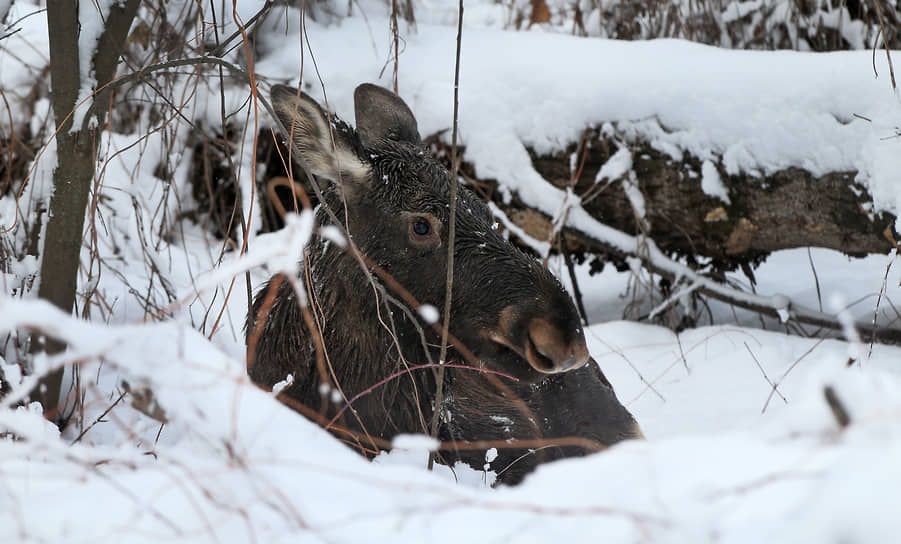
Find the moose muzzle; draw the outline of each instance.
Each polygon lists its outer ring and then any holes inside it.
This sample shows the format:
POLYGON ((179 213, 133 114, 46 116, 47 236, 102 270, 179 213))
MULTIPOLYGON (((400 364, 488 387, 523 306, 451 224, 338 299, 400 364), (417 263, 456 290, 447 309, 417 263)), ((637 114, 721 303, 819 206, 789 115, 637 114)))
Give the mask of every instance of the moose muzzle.
POLYGON ((577 322, 566 330, 553 324, 549 320, 542 317, 522 317, 514 306, 509 306, 502 313, 498 328, 487 335, 491 340, 506 347, 520 356, 535 370, 544 374, 553 374, 565 372, 582 367, 589 361, 590 357, 581 327, 577 322))

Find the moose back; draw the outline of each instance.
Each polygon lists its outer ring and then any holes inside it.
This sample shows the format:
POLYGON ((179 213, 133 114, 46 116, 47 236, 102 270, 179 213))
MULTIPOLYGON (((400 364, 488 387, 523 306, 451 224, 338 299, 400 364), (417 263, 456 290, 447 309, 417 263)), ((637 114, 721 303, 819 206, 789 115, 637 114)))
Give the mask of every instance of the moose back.
MULTIPOLYGON (((378 86, 363 83, 355 90, 356 131, 324 110, 308 95, 286 86, 272 86, 271 102, 286 134, 293 158, 325 184, 317 214, 317 226, 334 225, 346 231, 347 245, 335 244, 314 235, 305 250, 301 278, 274 277, 258 292, 247 318, 248 375, 266 389, 290 376, 294 379, 280 394, 298 409, 335 423, 329 428, 340 438, 371 454, 399 433, 428 433, 436 398, 441 336, 414 306, 420 304, 445 307, 451 175, 425 152, 412 111, 398 96, 378 86), (300 284, 308 304, 296 295, 300 284)), ((491 463, 500 483, 515 484, 540 463, 563 457, 577 456, 624 439, 641 437, 641 431, 588 352, 580 320, 569 296, 552 274, 501 236, 486 205, 461 185, 457 191, 452 298, 449 332, 456 341, 447 351, 438 438, 449 445, 438 454, 441 463, 461 461, 482 470, 490 444, 506 444, 491 463)))

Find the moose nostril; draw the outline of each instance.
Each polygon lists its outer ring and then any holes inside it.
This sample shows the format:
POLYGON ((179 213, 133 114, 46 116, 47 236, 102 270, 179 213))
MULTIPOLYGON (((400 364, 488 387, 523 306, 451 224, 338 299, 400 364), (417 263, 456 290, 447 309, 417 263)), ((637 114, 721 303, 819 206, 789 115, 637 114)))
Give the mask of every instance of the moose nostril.
POLYGON ((575 357, 571 357, 560 364, 561 371, 566 371, 578 368, 582 366, 585 361, 580 361, 575 357))
POLYGON ((537 370, 547 373, 559 373, 578 368, 584 365, 590 358, 584 338, 580 332, 573 338, 567 339, 567 335, 544 319, 540 318, 533 318, 530 323, 528 329, 528 345, 526 351, 528 361, 537 370))

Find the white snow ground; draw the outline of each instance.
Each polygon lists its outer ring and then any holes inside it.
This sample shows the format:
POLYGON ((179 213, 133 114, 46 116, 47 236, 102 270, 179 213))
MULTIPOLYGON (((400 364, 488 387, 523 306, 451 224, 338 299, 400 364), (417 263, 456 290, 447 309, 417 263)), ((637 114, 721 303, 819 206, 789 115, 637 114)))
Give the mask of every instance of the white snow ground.
MULTIPOLYGON (((88 322, 74 320, 38 301, 8 297, 37 267, 26 260, 0 279, 0 334, 20 327, 53 331, 71 344, 66 356, 35 361, 43 367, 79 360, 91 424, 116 400, 118 379, 152 388, 172 421, 162 428, 122 402, 81 437, 61 436, 34 410, 8 407, 31 383, 15 383, 16 392, 0 406, 0 425, 24 440, 0 439, 0 542, 237 542, 260 541, 539 542, 565 538, 574 542, 896 542, 901 530, 901 349, 862 342, 808 339, 753 328, 754 318, 714 306, 719 325, 675 333, 659 327, 620 321, 629 275, 612 272, 580 279, 595 326, 588 328, 590 350, 645 431, 648 441, 624 443, 594 456, 544 466, 517 489, 490 489, 480 484, 485 474, 459 469, 461 484, 447 471, 427 473, 424 452, 396 452, 370 464, 248 382, 243 370, 243 296, 229 297, 218 329, 211 328, 233 276, 235 293, 244 293, 243 269, 253 266, 255 286, 273 269, 290 269, 310 226, 303 216, 282 232, 250 239, 251 254, 238 261, 229 253, 218 267, 218 244, 196 224, 175 220, 178 202, 152 175, 165 150, 160 136, 137 134, 109 135, 104 143, 118 153, 105 164, 99 253, 104 259, 97 288, 110 306, 88 322), (824 385, 832 385, 853 423, 841 430, 823 398, 824 385), (140 296, 147 293, 173 316, 165 323, 148 323, 140 296)), ((687 151, 736 171, 770 171, 793 165, 819 172, 856 169, 880 210, 901 211, 900 156, 895 130, 901 111, 877 56, 880 78, 873 78, 870 53, 802 54, 727 51, 674 41, 627 43, 498 30, 498 14, 487 1, 467 11, 461 85, 461 138, 481 175, 494 178, 554 215, 563 200, 530 167, 524 145, 550 151, 571 142, 587 123, 615 123, 620 131, 646 137, 674 156, 687 151)), ((327 28, 307 20, 311 44, 331 107, 352 121, 351 89, 360 81, 376 81, 388 55, 387 25, 377 3, 362 3, 368 18, 352 17, 327 28)), ((450 126, 454 33, 452 12, 438 8, 405 37, 399 85, 427 135, 450 126)), ((878 304, 881 322, 895 320, 900 268, 893 255, 852 260, 832 252, 813 250, 825 311, 848 305, 855 318, 871 318, 878 304)), ((0 43, 0 86, 13 98, 13 122, 41 123, 40 110, 29 117, 16 95, 47 60, 40 13, 27 19, 23 31, 0 43)), ((759 293, 785 295, 814 308, 819 303, 806 249, 776 253, 757 272, 759 293)), ((281 21, 265 34, 256 71, 271 82, 297 79, 300 63, 297 24, 281 21)), ((216 126, 219 93, 214 89, 185 108, 216 126)), ((171 191, 185 199, 189 152, 170 157, 176 174, 171 191)), ((9 227, 16 207, 9 197, 0 199, 0 226, 9 227)), ((307 58, 302 79, 319 98, 323 92, 307 58)), ((229 104, 240 104, 245 91, 230 89, 229 104)), ((244 165, 239 180, 248 188, 253 170, 244 165)), ((240 3, 245 20, 260 3, 240 3)), ((16 357, 9 342, 0 364, 16 357)), ((41 162, 56 162, 50 149, 41 162)), ((22 199, 41 199, 39 189, 22 199)), ((390 65, 380 82, 388 86, 390 65)), ((13 9, 34 9, 18 1, 13 9)))

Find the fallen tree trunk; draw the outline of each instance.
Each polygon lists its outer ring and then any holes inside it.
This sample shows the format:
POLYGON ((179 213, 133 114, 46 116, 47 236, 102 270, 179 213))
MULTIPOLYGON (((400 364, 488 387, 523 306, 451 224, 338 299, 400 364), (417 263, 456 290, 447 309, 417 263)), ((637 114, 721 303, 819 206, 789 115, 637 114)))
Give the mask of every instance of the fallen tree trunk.
MULTIPOLYGON (((616 179, 596 180, 598 173, 622 145, 589 129, 581 142, 560 153, 541 156, 532 153, 533 166, 548 182, 561 189, 569 188, 580 197, 582 207, 598 221, 632 235, 646 234, 665 254, 689 258, 690 262, 700 257, 714 260, 716 269, 734 269, 738 266, 753 264, 772 251, 800 247, 820 247, 832 249, 854 256, 887 252, 894 246, 893 215, 875 214, 871 211, 871 199, 865 188, 854 182, 855 172, 836 172, 817 177, 800 168, 790 168, 758 177, 745 174, 728 176, 721 164, 708 164, 690 155, 677 160, 655 149, 646 142, 630 144, 631 166, 616 179), (702 186, 703 172, 710 176, 712 168, 728 195, 728 202, 704 192, 702 186)), ((515 199, 504 202, 497 192, 495 180, 478 180, 469 168, 470 181, 483 195, 492 199, 519 227, 536 240, 554 243, 552 219, 515 199)), ((589 252, 595 249, 590 240, 573 233, 589 252)))

